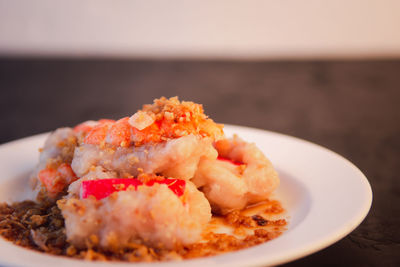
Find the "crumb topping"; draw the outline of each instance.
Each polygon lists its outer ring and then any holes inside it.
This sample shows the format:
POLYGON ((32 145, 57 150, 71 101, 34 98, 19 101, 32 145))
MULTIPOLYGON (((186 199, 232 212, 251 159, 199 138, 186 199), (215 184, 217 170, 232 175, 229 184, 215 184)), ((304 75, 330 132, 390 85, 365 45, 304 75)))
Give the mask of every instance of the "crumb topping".
POLYGON ((178 97, 167 98, 161 97, 160 99, 156 99, 153 104, 144 105, 142 109, 137 112, 130 117, 123 118, 115 122, 110 120, 101 120, 89 130, 90 125, 78 125, 74 130, 84 129, 87 133, 83 142, 87 144, 93 144, 102 146, 109 145, 116 147, 140 146, 147 143, 158 143, 192 134, 201 137, 209 137, 214 140, 218 140, 223 137, 223 125, 216 123, 205 115, 202 105, 187 101, 179 101, 178 97))

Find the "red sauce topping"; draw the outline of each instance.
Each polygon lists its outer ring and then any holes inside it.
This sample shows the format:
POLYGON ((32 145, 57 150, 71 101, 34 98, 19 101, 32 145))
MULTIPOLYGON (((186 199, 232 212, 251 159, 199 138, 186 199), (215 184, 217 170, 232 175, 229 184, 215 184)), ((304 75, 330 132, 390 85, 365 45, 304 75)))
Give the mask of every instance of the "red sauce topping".
POLYGON ((107 179, 91 180, 83 181, 81 185, 81 197, 84 199, 93 196, 99 200, 109 196, 113 193, 119 191, 125 191, 131 186, 137 190, 138 186, 146 185, 147 186, 153 186, 155 183, 168 185, 169 189, 175 193, 178 197, 183 195, 185 188, 186 181, 178 179, 150 180, 144 183, 138 179, 130 178, 110 178, 112 179, 107 179))
POLYGON ((235 165, 239 166, 244 164, 244 163, 237 161, 232 160, 228 158, 220 156, 219 155, 217 159, 223 161, 228 162, 235 165))

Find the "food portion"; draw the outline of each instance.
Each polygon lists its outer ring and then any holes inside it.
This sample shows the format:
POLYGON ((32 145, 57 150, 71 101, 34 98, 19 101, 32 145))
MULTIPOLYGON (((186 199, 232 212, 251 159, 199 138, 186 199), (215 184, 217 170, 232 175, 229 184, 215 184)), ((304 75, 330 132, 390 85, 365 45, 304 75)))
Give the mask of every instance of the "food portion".
POLYGON ((185 245, 193 243, 199 240, 203 227, 211 220, 211 211, 209 203, 202 193, 190 182, 186 182, 185 189, 181 197, 164 183, 143 184, 136 187, 128 186, 127 190, 122 190, 100 200, 93 198, 79 199, 73 198, 60 200, 58 204, 65 219, 66 234, 71 243, 78 248, 86 248, 86 241, 95 235, 99 246, 113 250, 118 250, 127 247, 132 240, 139 240, 148 246, 172 249, 178 245, 185 245))
POLYGON ((49 135, 40 154, 39 162, 31 177, 31 186, 36 195, 36 202, 0 206, 0 234, 16 242, 19 231, 23 245, 52 253, 83 258, 113 259, 139 261, 177 259, 213 255, 246 247, 264 242, 279 236, 287 222, 276 216, 284 211, 278 204, 267 199, 279 184, 279 178, 271 163, 254 144, 248 143, 238 137, 226 138, 223 131, 223 125, 216 123, 205 115, 202 106, 191 102, 179 101, 177 97, 156 99, 153 104, 147 105, 132 115, 115 121, 107 119, 84 122, 72 128, 60 128, 49 135), (272 206, 277 207, 273 212, 268 208, 260 208, 256 214, 246 215, 250 205, 261 207, 272 206), (63 229, 62 241, 55 245, 52 238, 55 229, 63 229), (56 228, 47 224, 54 213, 61 222, 56 228), (10 223, 22 219, 18 224, 10 223))
POLYGON ((215 213, 225 214, 235 210, 239 210, 244 208, 249 205, 265 200, 269 194, 279 186, 279 178, 271 163, 255 145, 245 142, 235 135, 233 138, 220 140, 214 143, 219 155, 217 159, 213 159, 203 158, 200 162, 194 178, 192 180, 203 192, 210 203, 215 213))
POLYGON ((67 189, 67 186, 77 179, 76 174, 71 170, 71 165, 75 149, 79 144, 78 137, 71 128, 60 128, 50 134, 50 135, 45 142, 44 147, 40 149, 40 153, 39 162, 31 177, 31 185, 36 193, 54 199, 58 197, 60 193, 67 189))

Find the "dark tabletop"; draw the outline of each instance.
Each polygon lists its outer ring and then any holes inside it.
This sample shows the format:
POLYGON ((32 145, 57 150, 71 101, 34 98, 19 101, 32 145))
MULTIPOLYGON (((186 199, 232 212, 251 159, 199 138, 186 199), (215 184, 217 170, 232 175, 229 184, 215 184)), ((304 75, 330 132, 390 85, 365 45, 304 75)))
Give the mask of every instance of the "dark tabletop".
POLYGON ((288 264, 287 266, 331 265, 362 266, 400 266, 400 184, 399 180, 400 168, 400 61, 391 61, 247 62, 100 60, 28 59, 18 59, 2 58, 0 62, 0 118, 1 124, 0 143, 55 129, 62 126, 71 126, 85 120, 105 117, 114 119, 134 113, 141 105, 161 96, 176 96, 203 104, 208 115, 218 122, 255 127, 292 135, 324 146, 342 155, 354 163, 367 176, 372 187, 374 198, 372 207, 365 221, 347 237, 322 251, 288 264))

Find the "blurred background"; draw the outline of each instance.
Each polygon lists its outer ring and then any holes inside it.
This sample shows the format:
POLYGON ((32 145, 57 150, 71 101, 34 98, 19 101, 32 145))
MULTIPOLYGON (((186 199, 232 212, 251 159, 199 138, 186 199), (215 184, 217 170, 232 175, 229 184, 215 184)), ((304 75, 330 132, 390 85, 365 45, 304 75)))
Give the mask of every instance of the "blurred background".
POLYGON ((349 236, 327 249, 287 265, 300 266, 321 264, 367 266, 399 266, 400 262, 397 254, 400 247, 399 213, 400 190, 398 180, 400 153, 400 0, 376 1, 324 1, 310 0, 298 1, 280 0, 198 1, 158 0, 136 1, 106 1, 0 0, 0 118, 1 124, 0 143, 55 129, 62 126, 72 126, 84 120, 107 117, 116 119, 134 113, 141 105, 161 96, 176 96, 203 104, 208 115, 218 122, 255 127, 296 136, 322 145, 344 156, 357 165, 368 177, 374 192, 374 202, 371 212, 363 224, 349 236))

